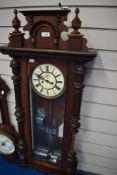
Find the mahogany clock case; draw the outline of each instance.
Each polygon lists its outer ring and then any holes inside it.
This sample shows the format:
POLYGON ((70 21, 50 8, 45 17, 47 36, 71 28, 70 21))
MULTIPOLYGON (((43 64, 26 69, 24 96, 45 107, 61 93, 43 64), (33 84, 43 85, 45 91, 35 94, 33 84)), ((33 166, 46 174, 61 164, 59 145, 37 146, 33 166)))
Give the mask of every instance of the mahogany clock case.
POLYGON ((15 16, 12 22, 14 30, 10 35, 9 39, 10 41, 7 47, 0 47, 0 51, 4 54, 7 54, 13 58, 10 64, 13 74, 12 78, 14 86, 16 109, 15 113, 18 126, 18 150, 20 161, 20 165, 34 167, 46 172, 53 172, 57 174, 74 174, 76 170, 78 161, 74 149, 74 137, 80 126, 80 115, 81 99, 84 86, 83 82, 85 74, 85 64, 90 61, 96 56, 96 52, 90 52, 86 45, 87 41, 80 33, 78 30, 81 26, 81 22, 78 16, 79 10, 78 7, 75 11, 75 16, 71 23, 73 30, 72 32, 68 34, 68 40, 64 41, 61 37, 61 33, 64 31, 68 32, 68 28, 64 24, 64 22, 67 18, 67 16, 70 11, 69 9, 25 11, 20 12, 26 17, 27 23, 24 27, 24 31, 29 31, 30 35, 28 39, 24 39, 24 33, 20 32, 19 28, 20 26, 20 22, 17 16, 17 10, 14 11, 15 16), (57 79, 57 74, 52 70, 47 68, 47 64, 52 66, 61 72, 63 79, 57 79), (54 87, 59 95, 54 98, 44 98, 48 97, 48 93, 55 93, 51 92, 53 87, 54 87), (34 80, 32 79, 34 70, 41 65, 45 65, 45 68, 36 72, 34 80), (60 95, 57 89, 60 89, 61 82, 65 82, 64 89, 60 95), (38 81, 35 84, 37 91, 36 91, 32 81, 38 81), (51 87, 48 92, 44 84, 48 87, 51 87), (57 85, 53 86, 55 77, 57 85), (49 76, 54 78, 48 79, 49 76), (40 95, 40 93, 45 95, 40 95))

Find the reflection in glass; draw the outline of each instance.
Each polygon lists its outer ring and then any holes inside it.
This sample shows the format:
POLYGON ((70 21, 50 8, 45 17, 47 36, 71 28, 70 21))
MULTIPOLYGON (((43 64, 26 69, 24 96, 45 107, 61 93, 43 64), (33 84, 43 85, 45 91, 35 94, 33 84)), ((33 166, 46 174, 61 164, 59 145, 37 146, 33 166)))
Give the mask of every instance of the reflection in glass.
POLYGON ((33 157, 36 159, 42 160, 56 164, 60 164, 61 154, 62 140, 63 136, 63 132, 64 120, 63 122, 64 117, 65 107, 64 105, 65 95, 63 95, 55 100, 46 100, 35 93, 31 87, 30 88, 30 101, 31 117, 32 137, 32 141, 33 157))
POLYGON ((1 107, 0 110, 0 124, 2 124, 2 118, 1 107))

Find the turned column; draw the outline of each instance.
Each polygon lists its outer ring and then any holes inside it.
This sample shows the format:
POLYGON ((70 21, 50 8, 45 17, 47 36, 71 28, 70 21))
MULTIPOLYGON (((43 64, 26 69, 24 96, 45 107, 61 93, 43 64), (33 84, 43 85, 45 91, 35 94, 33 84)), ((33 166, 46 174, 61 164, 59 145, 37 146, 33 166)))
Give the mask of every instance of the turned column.
POLYGON ((24 113, 22 105, 21 88, 21 84, 20 67, 20 60, 16 57, 14 57, 10 64, 10 67, 11 65, 13 75, 12 78, 14 84, 15 100, 15 105, 16 103, 15 110, 15 114, 18 126, 18 133, 19 131, 18 135, 19 139, 18 140, 18 152, 20 157, 21 163, 22 164, 24 164, 26 160, 26 146, 24 138, 24 113))

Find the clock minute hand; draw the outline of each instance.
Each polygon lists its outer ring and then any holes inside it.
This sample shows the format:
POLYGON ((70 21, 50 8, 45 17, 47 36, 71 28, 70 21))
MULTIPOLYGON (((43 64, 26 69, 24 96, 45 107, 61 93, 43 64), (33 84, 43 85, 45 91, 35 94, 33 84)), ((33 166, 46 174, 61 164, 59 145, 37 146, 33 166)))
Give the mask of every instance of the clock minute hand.
POLYGON ((51 82, 48 80, 47 80, 42 76, 40 76, 41 79, 50 84, 53 85, 53 82, 51 82))
POLYGON ((38 74, 34 74, 40 79, 41 79, 46 82, 52 85, 53 85, 53 82, 51 82, 48 80, 47 80, 42 76, 38 74))
POLYGON ((46 82, 52 85, 53 85, 53 82, 49 82, 51 81, 45 79, 46 82))
POLYGON ((45 81, 44 77, 36 73, 35 72, 36 77, 45 81))

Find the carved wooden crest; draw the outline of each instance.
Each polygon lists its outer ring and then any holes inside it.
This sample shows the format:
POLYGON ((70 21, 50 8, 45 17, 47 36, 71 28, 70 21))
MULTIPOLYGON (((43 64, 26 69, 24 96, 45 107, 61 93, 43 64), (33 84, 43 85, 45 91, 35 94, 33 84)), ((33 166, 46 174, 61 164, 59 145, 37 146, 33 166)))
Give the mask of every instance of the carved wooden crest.
POLYGON ((24 38, 24 33, 23 33, 19 30, 20 26, 20 21, 17 16, 17 12, 18 13, 16 9, 14 11, 15 16, 12 22, 12 27, 13 25, 14 31, 9 35, 12 35, 8 38, 10 39, 9 46, 11 47, 15 46, 20 47, 34 48, 45 49, 59 49, 63 50, 80 51, 87 51, 86 43, 88 42, 86 40, 81 33, 78 31, 81 26, 81 22, 78 16, 79 10, 77 7, 75 11, 75 16, 71 23, 73 30, 69 35, 68 33, 68 40, 64 41, 61 37, 61 33, 64 32, 68 32, 68 27, 64 25, 64 21, 68 20, 67 19, 67 16, 70 11, 69 9, 54 10, 38 11, 20 11, 26 18, 27 23, 24 27, 24 31, 28 31, 29 33, 29 38, 27 39, 24 38))

